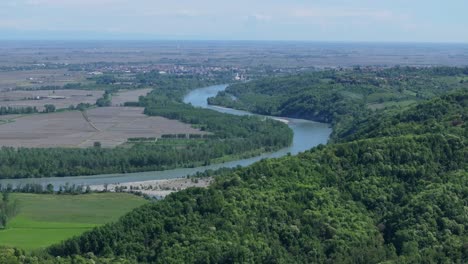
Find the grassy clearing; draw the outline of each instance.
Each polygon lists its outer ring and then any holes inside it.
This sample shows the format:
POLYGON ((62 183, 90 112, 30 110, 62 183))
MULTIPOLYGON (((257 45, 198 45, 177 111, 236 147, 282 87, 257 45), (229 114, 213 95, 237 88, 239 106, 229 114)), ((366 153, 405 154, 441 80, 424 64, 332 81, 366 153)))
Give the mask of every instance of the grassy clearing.
POLYGON ((414 100, 404 100, 406 101, 392 102, 394 101, 386 102, 382 103, 368 104, 368 107, 373 110, 382 109, 388 107, 405 107, 415 103, 417 102, 414 100))
POLYGON ((143 199, 134 195, 119 193, 102 193, 104 194, 73 195, 11 194, 11 200, 17 200, 19 205, 19 214, 8 223, 7 230, 0 230, 0 245, 12 246, 29 250, 43 248, 89 230, 96 226, 115 221, 124 214, 135 208, 140 206, 147 202, 143 199))

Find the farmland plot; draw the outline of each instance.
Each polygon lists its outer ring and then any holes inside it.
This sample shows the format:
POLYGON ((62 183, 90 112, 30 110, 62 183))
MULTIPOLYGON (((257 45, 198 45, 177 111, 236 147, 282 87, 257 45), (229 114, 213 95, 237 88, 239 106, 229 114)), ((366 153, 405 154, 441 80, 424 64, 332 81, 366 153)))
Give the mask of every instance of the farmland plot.
POLYGON ((121 91, 112 96, 112 105, 115 106, 121 106, 125 104, 123 103, 130 102, 138 102, 140 96, 144 96, 148 94, 148 93, 152 91, 152 89, 148 88, 146 89, 141 89, 125 91, 121 91))
POLYGON ((45 114, 38 114, 23 116, 13 116, 8 118, 11 122, 0 123, 0 146, 23 147, 89 147, 94 145, 94 142, 99 141, 103 147, 114 147, 126 142, 128 138, 145 137, 160 137, 164 134, 177 134, 181 133, 190 134, 202 134, 206 133, 193 128, 189 125, 177 121, 155 116, 150 117, 143 114, 143 108, 135 107, 105 107, 92 109, 84 113, 77 111, 73 111, 45 114))
POLYGON ((80 103, 95 104, 98 98, 102 97, 104 91, 90 90, 46 90, 24 91, 19 90, 9 91, 4 91, 0 92, 0 106, 21 108, 22 107, 35 107, 40 111, 44 110, 44 105, 50 104, 54 105, 58 109, 62 109, 67 108, 72 105, 75 106, 80 103))

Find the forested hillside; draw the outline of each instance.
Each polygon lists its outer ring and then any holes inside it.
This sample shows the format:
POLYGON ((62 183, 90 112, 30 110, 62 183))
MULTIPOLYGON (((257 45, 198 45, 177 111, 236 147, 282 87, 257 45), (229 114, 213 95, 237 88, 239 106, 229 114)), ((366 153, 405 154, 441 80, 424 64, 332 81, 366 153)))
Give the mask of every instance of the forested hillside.
POLYGON ((331 139, 336 140, 342 137, 341 133, 345 133, 354 122, 366 120, 375 111, 392 108, 399 108, 446 93, 451 90, 462 89, 468 89, 468 68, 437 67, 429 68, 396 67, 388 69, 357 68, 350 70, 335 70, 321 71, 281 77, 267 78, 245 83, 239 83, 230 86, 216 97, 209 100, 211 104, 226 106, 263 114, 303 118, 321 122, 331 123, 335 129, 331 139))
POLYGON ((409 134, 445 133, 450 134, 459 134, 459 136, 467 136, 467 132, 466 127, 468 115, 467 109, 468 100, 465 92, 459 92, 436 98, 426 103, 418 105, 405 111, 393 111, 396 113, 391 115, 386 112, 380 112, 367 119, 360 122, 355 122, 342 136, 341 141, 347 141, 355 139, 394 136, 409 134), (459 133, 465 133, 464 135, 459 133))
POLYGON ((464 263, 468 258, 468 173, 466 120, 468 91, 462 90, 410 107, 385 113, 364 123, 362 128, 348 133, 348 138, 339 143, 320 146, 300 155, 263 161, 217 178, 216 183, 207 189, 194 188, 171 195, 164 200, 140 208, 123 217, 119 222, 105 226, 51 248, 47 251, 54 256, 73 256, 77 258, 126 259, 131 262, 170 263, 315 263, 379 263, 464 263))

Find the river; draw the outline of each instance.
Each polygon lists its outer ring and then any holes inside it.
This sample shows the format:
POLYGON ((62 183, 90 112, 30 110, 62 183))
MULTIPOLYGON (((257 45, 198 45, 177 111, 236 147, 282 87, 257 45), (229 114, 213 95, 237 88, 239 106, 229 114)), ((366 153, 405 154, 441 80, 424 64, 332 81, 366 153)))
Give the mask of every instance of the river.
MULTIPOLYGON (((281 118, 282 121, 286 121, 294 133, 292 145, 288 147, 272 153, 265 153, 255 157, 217 164, 192 168, 185 168, 168 170, 121 174, 110 174, 89 176, 59 177, 32 179, 10 179, 0 180, 0 184, 4 186, 8 184, 15 186, 30 183, 42 184, 43 185, 52 184, 56 187, 67 184, 73 185, 96 185, 120 183, 135 182, 155 180, 180 178, 210 169, 214 170, 225 167, 247 166, 262 159, 280 157, 290 153, 294 155, 309 149, 320 144, 326 144, 332 131, 328 124, 319 123, 307 120, 287 118, 281 118)), ((211 109, 220 112, 236 115, 252 115, 252 113, 231 109, 208 105, 207 99, 216 95, 219 91, 223 91, 228 85, 218 85, 196 89, 186 95, 183 101, 194 106, 211 109)), ((276 117, 270 117, 277 119, 276 117)))

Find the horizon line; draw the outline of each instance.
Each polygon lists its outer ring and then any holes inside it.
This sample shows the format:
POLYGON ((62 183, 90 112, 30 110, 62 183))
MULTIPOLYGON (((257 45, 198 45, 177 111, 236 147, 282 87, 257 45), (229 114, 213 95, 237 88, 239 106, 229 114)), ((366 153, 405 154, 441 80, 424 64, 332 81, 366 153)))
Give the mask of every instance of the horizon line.
POLYGON ((178 41, 183 42, 250 42, 289 43, 327 43, 358 44, 460 44, 468 45, 468 42, 458 41, 408 41, 390 40, 386 41, 374 40, 294 40, 272 39, 263 39, 259 40, 253 39, 212 39, 208 38, 204 39, 195 39, 183 38, 179 39, 173 38, 134 38, 130 39, 120 38, 116 39, 110 38, 81 38, 83 39, 65 38, 36 39, 32 38, 31 39, 21 38, 0 38, 0 42, 5 42, 9 41, 13 42, 116 42, 114 41, 123 42, 174 42, 178 41))

